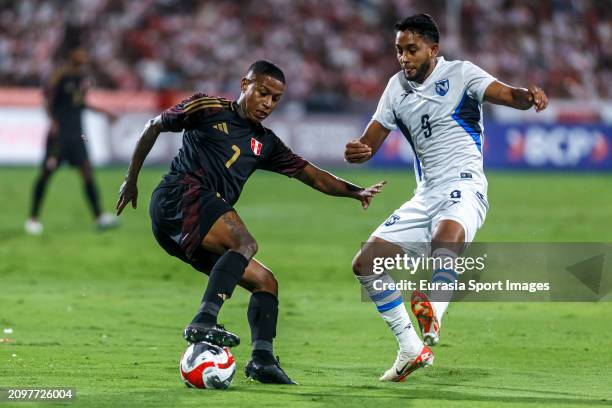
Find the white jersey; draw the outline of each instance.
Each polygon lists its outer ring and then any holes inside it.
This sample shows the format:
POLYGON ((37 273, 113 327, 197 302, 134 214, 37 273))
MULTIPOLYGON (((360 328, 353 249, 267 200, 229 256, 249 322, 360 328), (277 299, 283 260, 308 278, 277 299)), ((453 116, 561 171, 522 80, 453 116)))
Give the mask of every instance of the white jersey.
POLYGON ((485 89, 496 79, 477 66, 467 61, 445 61, 443 57, 438 57, 436 65, 432 72, 422 84, 408 81, 402 70, 391 78, 380 100, 373 119, 389 130, 399 129, 411 145, 415 155, 415 174, 419 190, 432 188, 452 180, 471 179, 480 183, 486 187, 486 180, 483 170, 482 148, 484 143, 482 113, 482 106, 485 89))

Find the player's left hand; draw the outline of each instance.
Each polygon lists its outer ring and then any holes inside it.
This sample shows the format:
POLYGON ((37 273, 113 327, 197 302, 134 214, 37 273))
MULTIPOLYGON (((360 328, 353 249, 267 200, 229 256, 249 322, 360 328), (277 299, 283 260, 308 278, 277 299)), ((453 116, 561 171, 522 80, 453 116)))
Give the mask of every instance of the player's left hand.
POLYGON ((122 184, 119 191, 119 197, 116 208, 117 210, 117 215, 120 215, 127 204, 131 201, 133 209, 136 209, 137 205, 138 188, 135 182, 127 180, 125 180, 122 184))
POLYGON ((358 197, 361 202, 364 209, 367 209, 375 195, 381 193, 383 187, 388 181, 381 181, 381 182, 366 188, 362 190, 358 193, 358 197))
POLYGON ((529 95, 530 93, 530 98, 537 113, 545 109, 548 105, 548 99, 546 95, 542 89, 534 85, 530 85, 528 89, 529 95))

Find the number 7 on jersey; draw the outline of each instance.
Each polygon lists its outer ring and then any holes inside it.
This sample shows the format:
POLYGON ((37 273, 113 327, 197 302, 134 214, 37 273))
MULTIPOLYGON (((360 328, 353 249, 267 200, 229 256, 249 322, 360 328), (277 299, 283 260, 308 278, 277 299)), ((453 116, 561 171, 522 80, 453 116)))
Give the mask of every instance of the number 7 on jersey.
POLYGON ((229 169, 234 162, 236 161, 239 156, 241 152, 240 148, 236 145, 232 145, 232 150, 233 148, 234 153, 230 159, 226 162, 225 166, 229 169))

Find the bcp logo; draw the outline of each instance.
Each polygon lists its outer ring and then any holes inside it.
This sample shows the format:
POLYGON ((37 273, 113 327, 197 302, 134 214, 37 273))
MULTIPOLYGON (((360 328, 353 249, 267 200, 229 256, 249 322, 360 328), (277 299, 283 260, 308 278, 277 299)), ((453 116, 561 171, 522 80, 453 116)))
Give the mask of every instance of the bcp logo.
POLYGON ((506 139, 508 143, 508 159, 514 163, 524 161, 527 165, 537 167, 543 166, 568 167, 574 167, 583 164, 599 165, 611 159, 610 154, 609 142, 602 130, 584 127, 556 126, 549 128, 535 126, 526 128, 522 131, 516 128, 509 129, 506 134, 506 139))

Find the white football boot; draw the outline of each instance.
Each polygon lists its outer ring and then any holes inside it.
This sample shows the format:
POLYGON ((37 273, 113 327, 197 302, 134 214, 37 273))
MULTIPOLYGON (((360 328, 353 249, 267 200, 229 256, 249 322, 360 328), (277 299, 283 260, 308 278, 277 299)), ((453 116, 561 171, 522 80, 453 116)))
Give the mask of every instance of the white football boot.
POLYGON ((30 218, 26 220, 26 222, 24 226, 25 232, 30 235, 41 235, 43 232, 43 225, 36 219, 30 218))
POLYGON ((400 382, 404 381, 406 377, 419 368, 431 366, 434 360, 434 354, 428 346, 424 346, 417 357, 415 358, 413 353, 406 352, 402 350, 398 351, 397 357, 392 367, 383 374, 379 379, 380 381, 391 382, 400 382))
POLYGON ((102 213, 96 220, 96 225, 98 230, 106 230, 118 227, 119 225, 119 221, 118 217, 108 213, 102 213))

